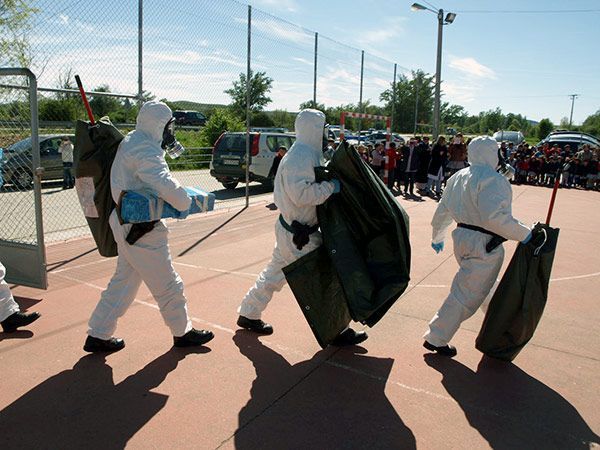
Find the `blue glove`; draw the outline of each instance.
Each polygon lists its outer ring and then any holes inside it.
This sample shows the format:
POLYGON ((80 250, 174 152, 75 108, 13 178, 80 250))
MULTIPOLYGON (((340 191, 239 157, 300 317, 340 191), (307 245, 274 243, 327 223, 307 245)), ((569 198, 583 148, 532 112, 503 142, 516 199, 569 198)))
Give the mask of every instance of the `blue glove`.
POLYGON ((531 240, 532 236, 532 231, 530 231, 524 240, 520 241, 524 244, 526 244, 531 240))
POLYGON ((334 189, 333 194, 339 193, 341 190, 341 186, 340 181, 336 179, 329 180, 334 184, 334 189))
POLYGON ((432 249, 437 253, 435 254, 442 252, 444 247, 444 243, 443 241, 439 243, 433 243, 432 241, 431 245, 432 249))

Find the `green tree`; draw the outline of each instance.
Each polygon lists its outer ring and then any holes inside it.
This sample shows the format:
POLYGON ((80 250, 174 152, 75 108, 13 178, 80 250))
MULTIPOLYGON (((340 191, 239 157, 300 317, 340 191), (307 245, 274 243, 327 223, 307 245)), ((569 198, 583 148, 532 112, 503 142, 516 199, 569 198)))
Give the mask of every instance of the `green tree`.
POLYGON ((76 103, 73 101, 57 99, 44 99, 39 101, 39 119, 43 121, 75 121, 78 117, 78 109, 76 103))
POLYGON ((326 111, 326 108, 324 104, 320 103, 316 103, 312 100, 308 100, 300 104, 299 108, 300 110, 307 109, 316 109, 321 111, 324 112, 326 111))
MULTIPOLYGON (((262 111, 272 100, 267 95, 271 90, 273 79, 267 76, 265 72, 257 72, 254 74, 251 70, 250 75, 250 110, 253 112, 262 111)), ((233 82, 232 88, 223 91, 231 96, 232 102, 230 106, 237 115, 241 117, 245 116, 246 103, 247 81, 246 74, 240 72, 238 80, 233 82)))
MULTIPOLYGON (((417 106, 417 122, 427 124, 431 123, 434 99, 434 89, 433 76, 426 73, 420 70, 412 71, 412 79, 409 80, 403 73, 396 81, 395 87, 394 124, 394 131, 413 131, 415 120, 415 106, 417 106)), ((380 94, 380 100, 385 103, 383 111, 386 115, 391 115, 394 98, 393 84, 391 87, 380 94)))
POLYGON ((275 127, 287 128, 289 130, 293 130, 295 122, 296 114, 289 112, 285 110, 281 110, 277 109, 279 110, 274 110, 271 114, 272 119, 275 127))
POLYGON ((28 32, 32 27, 33 17, 39 10, 30 6, 28 1, 22 0, 2 0, 0 3, 0 66, 19 66, 28 67, 31 62, 29 43, 27 38, 28 32))
POLYGON ((581 127, 581 131, 600 137, 600 109, 596 113, 591 115, 586 118, 581 127))
MULTIPOLYGON (((94 95, 89 102, 91 108, 95 117, 99 118, 105 116, 110 115, 118 111, 122 108, 122 105, 118 98, 113 97, 94 95)), ((96 92, 111 92, 111 91, 108 85, 100 85, 93 90, 96 92)))
POLYGON ((215 110, 210 118, 202 129, 201 134, 205 145, 209 146, 213 146, 216 141, 221 134, 226 131, 241 131, 245 130, 245 124, 224 108, 215 109, 215 110))
POLYGON ((538 127, 538 137, 540 140, 545 138, 554 128, 554 124, 548 118, 544 118, 539 122, 538 127))
POLYGON ((441 106, 441 122, 443 127, 452 126, 460 128, 464 127, 465 120, 468 115, 466 111, 463 106, 454 104, 454 105, 445 102, 441 106))

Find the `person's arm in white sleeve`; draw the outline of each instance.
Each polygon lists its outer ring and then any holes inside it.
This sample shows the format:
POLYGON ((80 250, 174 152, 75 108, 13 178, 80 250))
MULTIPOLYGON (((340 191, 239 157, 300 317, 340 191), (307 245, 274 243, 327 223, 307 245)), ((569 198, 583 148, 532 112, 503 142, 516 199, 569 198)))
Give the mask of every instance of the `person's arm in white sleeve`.
POLYGON ((191 204, 191 199, 185 190, 175 178, 171 174, 167 164, 163 156, 157 152, 154 154, 144 154, 139 163, 137 174, 140 179, 155 191, 159 197, 181 212, 188 210, 191 204))
POLYGON ((510 240, 523 241, 530 233, 530 228, 520 222, 512 216, 512 191, 509 182, 499 174, 495 177, 491 177, 483 182, 480 188, 478 199, 478 206, 482 223, 482 227, 503 237, 510 240))
POLYGON ((316 206, 322 204, 331 196, 334 191, 335 186, 332 182, 324 181, 319 183, 315 181, 314 167, 311 165, 304 165, 306 166, 291 168, 285 168, 285 172, 283 176, 287 194, 295 205, 300 206, 316 206))
POLYGON ((438 205, 431 222, 432 228, 432 243, 439 243, 444 241, 447 229, 452 224, 453 220, 447 207, 445 203, 442 199, 438 205))

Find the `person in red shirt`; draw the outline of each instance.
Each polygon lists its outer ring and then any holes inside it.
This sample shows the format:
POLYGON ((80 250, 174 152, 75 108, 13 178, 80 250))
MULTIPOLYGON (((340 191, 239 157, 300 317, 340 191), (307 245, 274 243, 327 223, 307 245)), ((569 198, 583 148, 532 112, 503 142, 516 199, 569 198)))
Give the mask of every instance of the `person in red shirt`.
POLYGON ((386 151, 386 154, 388 158, 388 187, 391 191, 393 189, 395 184, 396 178, 395 169, 396 171, 396 161, 398 157, 396 146, 395 142, 390 142, 388 147, 386 151))

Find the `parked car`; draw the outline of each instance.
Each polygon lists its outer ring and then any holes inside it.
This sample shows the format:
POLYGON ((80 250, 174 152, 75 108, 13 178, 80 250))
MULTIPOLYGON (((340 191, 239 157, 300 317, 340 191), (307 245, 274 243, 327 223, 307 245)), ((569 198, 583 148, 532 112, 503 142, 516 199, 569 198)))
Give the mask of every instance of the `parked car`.
POLYGON ((207 120, 206 116, 200 112, 196 111, 188 110, 186 111, 174 111, 173 116, 177 125, 203 126, 204 126, 207 120))
MULTIPOLYGON (((215 141, 210 167, 210 175, 217 179, 226 189, 234 189, 241 182, 245 182, 246 160, 246 132, 225 132, 215 141)), ((288 133, 264 132, 250 132, 250 153, 249 180, 264 183, 272 183, 269 173, 278 148, 283 145, 289 149, 295 140, 295 135, 288 133)))
MULTIPOLYGON (((31 137, 19 141, 4 149, 4 154, 1 164, 2 177, 5 185, 11 184, 20 189, 26 189, 32 186, 33 182, 33 170, 31 137)), ((61 141, 64 136, 68 136, 74 144, 76 137, 72 134, 54 134, 52 135, 39 135, 40 155, 41 166, 43 169, 42 180, 58 180, 63 178, 62 160, 61 155, 58 151, 61 141)))
POLYGON ((572 151, 577 151, 579 147, 584 144, 588 144, 592 147, 600 148, 600 139, 592 135, 581 132, 558 130, 550 133, 541 141, 536 146, 540 146, 547 143, 551 146, 557 144, 562 150, 565 145, 569 144, 572 151))
MULTIPOLYGON (((386 142, 387 138, 387 133, 381 131, 377 131, 367 135, 365 140, 365 144, 370 144, 374 145, 386 142)), ((405 141, 402 137, 398 135, 393 133, 391 136, 390 142, 394 142, 398 146, 403 145, 405 141)))
POLYGON ((502 142, 504 141, 508 143, 511 142, 515 145, 521 144, 524 140, 524 134, 520 131, 506 131, 502 130, 494 133, 493 138, 498 142, 502 142))

